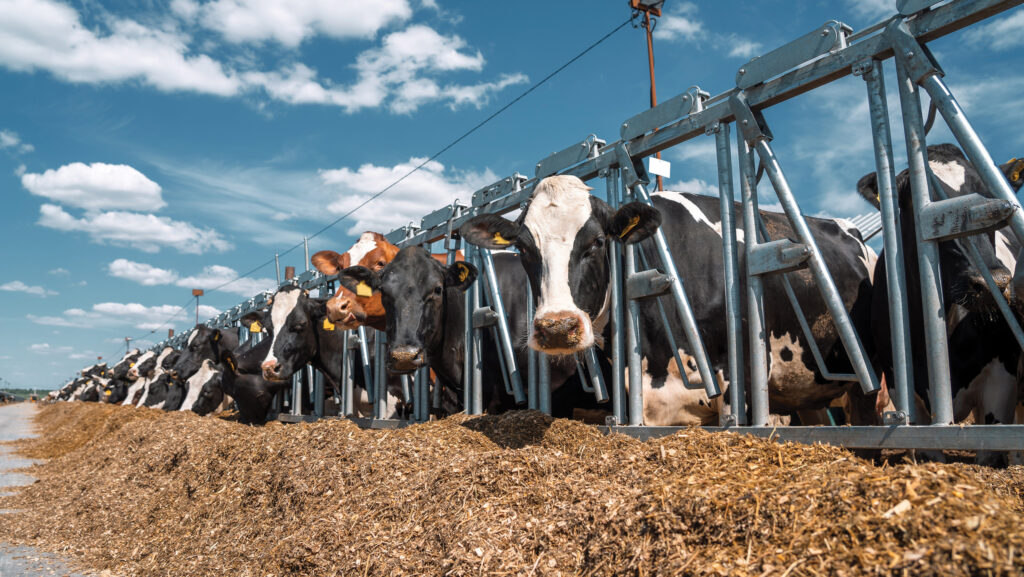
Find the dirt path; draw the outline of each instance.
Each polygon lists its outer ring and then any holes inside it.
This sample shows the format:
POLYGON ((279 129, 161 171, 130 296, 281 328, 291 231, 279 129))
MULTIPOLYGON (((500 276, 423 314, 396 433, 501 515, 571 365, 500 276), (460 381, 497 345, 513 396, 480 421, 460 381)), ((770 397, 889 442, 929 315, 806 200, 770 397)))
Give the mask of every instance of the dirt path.
MULTIPOLYGON (((65 575, 83 577, 83 574, 73 572, 59 556, 39 551, 32 548, 13 546, 0 541, 0 577, 35 577, 65 575)), ((0 443, 33 436, 32 418, 36 411, 36 405, 29 403, 19 403, 7 405, 0 405, 0 443)), ((33 461, 13 455, 11 447, 0 444, 0 495, 9 494, 4 488, 32 483, 33 478, 20 473, 12 473, 8 471, 32 465, 33 461)), ((0 510, 0 522, 2 522, 4 511, 0 510)))

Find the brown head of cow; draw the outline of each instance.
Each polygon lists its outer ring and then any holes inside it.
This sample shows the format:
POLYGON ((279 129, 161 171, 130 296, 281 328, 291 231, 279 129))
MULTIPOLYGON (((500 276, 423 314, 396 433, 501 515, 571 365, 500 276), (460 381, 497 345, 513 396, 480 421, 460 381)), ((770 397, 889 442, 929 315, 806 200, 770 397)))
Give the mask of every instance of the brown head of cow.
MULTIPOLYGON (((311 258, 311 263, 317 270, 326 275, 334 275, 351 266, 361 266, 373 271, 379 271, 398 254, 399 248, 386 240, 383 235, 373 232, 364 232, 353 246, 343 254, 328 250, 317 252, 311 258)), ((352 291, 340 283, 336 294, 327 301, 327 317, 341 330, 349 330, 365 325, 378 330, 385 330, 385 313, 379 294, 374 294, 367 290, 352 291)))
POLYGON ((559 175, 547 178, 538 183, 526 209, 515 223, 496 215, 481 215, 470 220, 461 227, 460 234, 469 243, 489 249, 506 249, 513 245, 519 250, 537 305, 528 342, 531 348, 550 354, 572 354, 590 347, 600 335, 609 313, 609 294, 608 243, 613 240, 629 244, 648 238, 661 225, 661 214, 654 208, 639 202, 628 203, 616 210, 590 193, 590 189, 576 176, 559 175))

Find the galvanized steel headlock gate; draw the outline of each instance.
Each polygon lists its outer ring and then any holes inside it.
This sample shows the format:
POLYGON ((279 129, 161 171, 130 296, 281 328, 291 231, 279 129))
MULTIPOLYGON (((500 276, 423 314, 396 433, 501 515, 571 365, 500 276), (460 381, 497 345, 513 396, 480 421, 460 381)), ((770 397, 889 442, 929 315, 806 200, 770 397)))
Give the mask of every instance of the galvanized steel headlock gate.
MULTIPOLYGON (((456 202, 386 236, 401 247, 442 242, 451 264, 461 243, 452 233, 471 217, 484 213, 504 214, 524 207, 539 180, 554 174, 572 174, 585 181, 603 177, 611 207, 633 200, 652 204, 643 158, 699 136, 715 138, 722 220, 729 382, 749 383, 750 399, 745 399, 745 386, 729 387, 730 412, 714 430, 736 427, 743 432, 805 442, 825 442, 865 448, 1024 450, 1024 425, 954 426, 937 244, 941 240, 986 232, 1005 225, 1024 246, 1024 211, 954 97, 926 43, 1021 4, 1023 0, 957 0, 938 6, 939 0, 897 0, 898 15, 857 33, 833 20, 794 41, 746 63, 736 74, 736 87, 713 97, 696 86, 621 123, 620 139, 610 143, 593 135, 538 162, 532 179, 517 173, 473 193, 471 207, 456 202), (895 374, 892 397, 897 410, 883 427, 770 427, 762 277, 779 273, 821 374, 831 380, 857 381, 864 392, 876 391, 880 386, 776 155, 764 111, 774 105, 851 74, 863 78, 869 103, 884 241, 895 374), (932 415, 930 427, 920 422, 915 410, 906 291, 887 100, 883 82, 883 61, 895 60, 916 222, 967 222, 958 229, 919 226, 917 233, 932 415), (994 198, 977 194, 947 200, 928 169, 920 91, 927 93, 994 198), (833 374, 827 369, 785 273, 803 268, 810 271, 852 364, 854 374, 833 374), (759 158, 798 241, 770 239, 758 214, 754 155, 759 158), (732 206, 734 192, 730 130, 735 125, 747 269, 741 272, 732 206), (741 335, 744 297, 749 334, 741 335), (740 295, 741 274, 745 275, 746 295, 740 295), (746 359, 752 372, 744 378, 746 359)), ((664 271, 649 270, 640 247, 611 243, 611 340, 604 352, 612 361, 611 383, 606 383, 593 346, 576 361, 583 381, 598 402, 611 402, 610 430, 642 437, 671 433, 676 427, 644 427, 638 298, 671 298, 708 397, 721 394, 683 285, 661 228, 652 237, 664 271)), ((464 406, 469 414, 482 413, 482 331, 490 330, 498 344, 505 390, 530 408, 551 412, 551 394, 547 355, 530 350, 527 367, 518 367, 490 250, 465 245, 464 254, 482 273, 467 292, 465 318, 464 406)), ((383 333, 377 333, 375 367, 371 367, 367 328, 346 334, 341 415, 353 413, 352 374, 362 369, 374 406, 372 426, 398 426, 387 423, 383 333)), ((411 383, 403 376, 403 395, 414 403, 413 421, 429 420, 429 406, 439 406, 439 386, 430 401, 427 370, 419 370, 411 383)), ((300 378, 313 383, 314 418, 323 416, 323 383, 309 367, 293 386, 289 413, 299 419, 300 378)), ((206 323, 213 327, 236 326, 242 315, 266 307, 268 294, 259 295, 206 323)), ((288 282, 327 297, 333 290, 334 278, 308 271, 288 282)), ((1024 335, 990 275, 986 282, 1022 348, 1024 335)), ((972 240, 964 243, 976 264, 982 262, 972 240)), ((181 346, 186 334, 159 344, 181 346)), ((528 315, 532 316, 532 293, 526 289, 528 315)), ((684 379, 687 371, 677 353, 675 360, 684 379)), ((662 323, 669 324, 664 307, 659 305, 662 323)))

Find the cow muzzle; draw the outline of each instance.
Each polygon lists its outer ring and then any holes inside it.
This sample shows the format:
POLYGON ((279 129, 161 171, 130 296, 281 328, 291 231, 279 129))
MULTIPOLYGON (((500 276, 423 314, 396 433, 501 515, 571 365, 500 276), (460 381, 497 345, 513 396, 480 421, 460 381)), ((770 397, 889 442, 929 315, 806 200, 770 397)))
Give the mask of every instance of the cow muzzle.
POLYGON ((409 373, 425 365, 426 362, 424 353, 422 348, 414 346, 397 346, 391 348, 388 361, 388 367, 391 372, 396 373, 409 373))
POLYGON ((275 381, 277 382, 285 380, 281 376, 281 370, 282 368, 280 363, 276 361, 267 361, 261 364, 261 369, 264 379, 270 381, 275 381))
POLYGON ((334 298, 327 302, 327 315, 329 320, 339 326, 337 328, 344 330, 349 330, 358 328, 365 321, 365 315, 360 307, 347 298, 334 298))
POLYGON ((133 368, 131 368, 127 373, 126 378, 132 381, 137 380, 139 377, 139 373, 137 369, 133 368))
POLYGON ((557 354, 561 353, 566 354, 578 351, 586 347, 584 323, 578 314, 571 312, 560 312, 558 313, 550 313, 534 319, 531 343, 536 350, 557 354))

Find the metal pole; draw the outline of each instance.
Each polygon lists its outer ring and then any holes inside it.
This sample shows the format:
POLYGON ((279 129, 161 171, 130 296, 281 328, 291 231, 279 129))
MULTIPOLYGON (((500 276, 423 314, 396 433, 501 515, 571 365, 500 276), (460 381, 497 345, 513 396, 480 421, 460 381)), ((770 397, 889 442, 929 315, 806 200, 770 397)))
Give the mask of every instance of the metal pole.
MULTIPOLYGON (((646 31, 646 35, 650 83, 650 107, 653 108, 657 106, 657 101, 653 47, 653 31, 651 23, 650 10, 644 10, 644 27, 646 31)), ((656 178, 656 184, 659 191, 664 190, 662 176, 658 175, 656 178)), ((662 157, 659 151, 654 155, 659 159, 662 157)))
POLYGON ((341 390, 341 395, 339 411, 340 416, 344 417, 353 412, 352 407, 353 397, 352 399, 351 365, 352 357, 349 345, 351 330, 342 331, 341 340, 342 353, 340 382, 341 390))
POLYGON ((810 257, 807 261, 808 267, 817 285, 820 293, 832 317, 834 325, 846 350, 864 392, 868 393, 876 391, 880 388, 877 376, 869 365, 866 352, 855 330, 833 280, 823 259, 822 254, 802 214, 779 163, 767 139, 761 138, 755 142, 755 147, 785 213, 800 241, 810 249, 810 257))
POLYGON ((386 344, 386 333, 382 331, 376 331, 375 338, 375 380, 374 387, 375 391, 374 414, 374 419, 384 419, 388 417, 387 412, 387 403, 388 397, 386 388, 387 384, 386 375, 387 371, 385 357, 387 353, 386 344))
POLYGON ((304 236, 303 241, 304 246, 305 262, 305 270, 308 272, 310 269, 310 262, 309 251, 308 238, 304 236))
MULTIPOLYGON (((743 350, 740 281, 738 258, 738 245, 734 217, 734 192, 732 178, 732 162, 729 124, 719 124, 715 133, 719 183, 721 224, 725 273, 725 287, 730 393, 730 399, 736 402, 742 403, 744 380, 744 359, 743 350), (734 391, 739 388, 739 397, 734 391)), ((733 423, 739 425, 744 423, 745 419, 733 423)))
MULTIPOLYGON (((528 367, 528 409, 539 410, 538 367, 538 352, 529 347, 527 351, 528 367)), ((526 296, 526 314, 527 322, 530 323, 534 317, 535 311, 534 297, 529 279, 527 279, 526 296)))
POLYGON ((490 302, 497 316, 498 345, 502 348, 505 366, 516 404, 521 405, 527 401, 523 390, 521 372, 517 364, 507 317, 496 275, 493 257, 488 249, 480 248, 477 252, 486 276, 490 302))
MULTIPOLYGON (((706 393, 709 398, 716 398, 722 393, 712 370, 695 318, 691 305, 684 289, 682 277, 676 267, 663 230, 659 227, 653 235, 655 245, 665 273, 674 280, 670 286, 677 312, 690 347, 691 354, 696 360, 706 393)), ((653 206, 653 202, 641 182, 633 187, 638 200, 653 206)))
POLYGON ((896 65, 908 160, 916 233, 924 332, 926 345, 933 424, 952 424, 953 420, 949 363, 947 353, 947 338, 939 262, 938 245, 936 241, 924 240, 920 216, 925 207, 931 202, 927 174, 927 152, 918 87, 909 77, 901 60, 897 56, 896 65))
MULTIPOLYGON (((613 417, 616 425, 626 423, 626 396, 624 376, 625 345, 624 340, 625 331, 623 307, 622 264, 622 245, 614 242, 610 244, 609 258, 611 313, 611 345, 612 373, 611 392, 613 417)), ((618 168, 610 168, 606 175, 606 190, 609 204, 614 211, 619 207, 619 195, 620 189, 618 168)))
POLYGON ((930 74, 920 81, 922 87, 926 90, 968 158, 974 166, 994 198, 1013 203, 1015 210, 1009 221, 1010 226, 1020 243, 1024 246, 1024 213, 1021 209, 1021 205, 1002 172, 992 159, 986 148, 968 120, 963 110, 939 74, 930 74))
POLYGON ((281 284, 281 277, 280 270, 279 255, 275 252, 275 268, 276 278, 278 286, 281 284))
MULTIPOLYGON (((627 340, 626 345, 628 357, 628 423, 632 426, 643 426, 642 352, 641 348, 639 306, 636 300, 627 300, 625 323, 627 330, 627 340)), ((627 245, 623 247, 624 253, 624 280, 628 278, 637 272, 636 259, 636 245, 627 245)))
POLYGON ((368 329, 364 326, 360 326, 357 330, 362 368, 364 379, 364 385, 368 399, 371 403, 375 401, 375 389, 371 365, 370 352, 368 338, 368 329))
POLYGON ((316 370, 311 366, 307 366, 307 372, 308 378, 311 386, 313 397, 313 409, 314 415, 318 418, 324 417, 324 405, 325 395, 323 378, 320 372, 316 370))
POLYGON ((543 412, 550 415, 552 411, 551 402, 550 368, 548 355, 542 352, 538 352, 538 397, 539 395, 538 409, 543 412))
MULTIPOLYGON (((472 374, 472 396, 473 410, 471 414, 478 415, 483 414, 483 405, 482 382, 483 376, 482 329, 472 329, 472 314, 469 320, 471 329, 473 357, 472 374)), ((481 307, 481 284, 479 278, 470 287, 472 306, 471 310, 475 311, 481 307)), ((483 250, 478 248, 473 250, 471 263, 479 268, 480 264, 479 254, 483 250)))
POLYGON ((912 423, 916 424, 916 405, 912 402, 913 368, 909 356, 911 349, 909 319, 904 257, 899 216, 900 209, 894 188, 895 176, 890 128, 882 62, 872 59, 869 66, 863 66, 863 78, 866 82, 872 130, 880 208, 882 217, 884 250, 889 308, 889 323, 892 342, 892 357, 895 383, 888 383, 894 390, 893 399, 898 410, 904 411, 912 423))
POLYGON ((290 414, 295 415, 302 415, 301 406, 302 377, 305 367, 293 374, 290 395, 290 414))
MULTIPOLYGON (((750 343, 750 426, 766 426, 769 418, 769 410, 765 320, 763 298, 763 282, 760 276, 749 274, 750 255, 759 242, 757 224, 759 212, 755 176, 756 171, 752 152, 741 131, 737 131, 737 142, 746 257, 748 336, 750 343)), ((745 410, 743 402, 744 392, 741 387, 736 387, 736 393, 731 395, 732 411, 738 422, 743 422, 745 410)))
MULTIPOLYGON (((475 414, 473 410, 473 376, 475 364, 473 360, 474 354, 474 339, 473 320, 474 304, 472 296, 474 290, 470 288, 464 295, 464 360, 462 384, 463 388, 463 403, 464 411, 469 415, 475 414)), ((464 252, 464 258, 469 261, 474 250, 473 246, 467 243, 464 252)))

